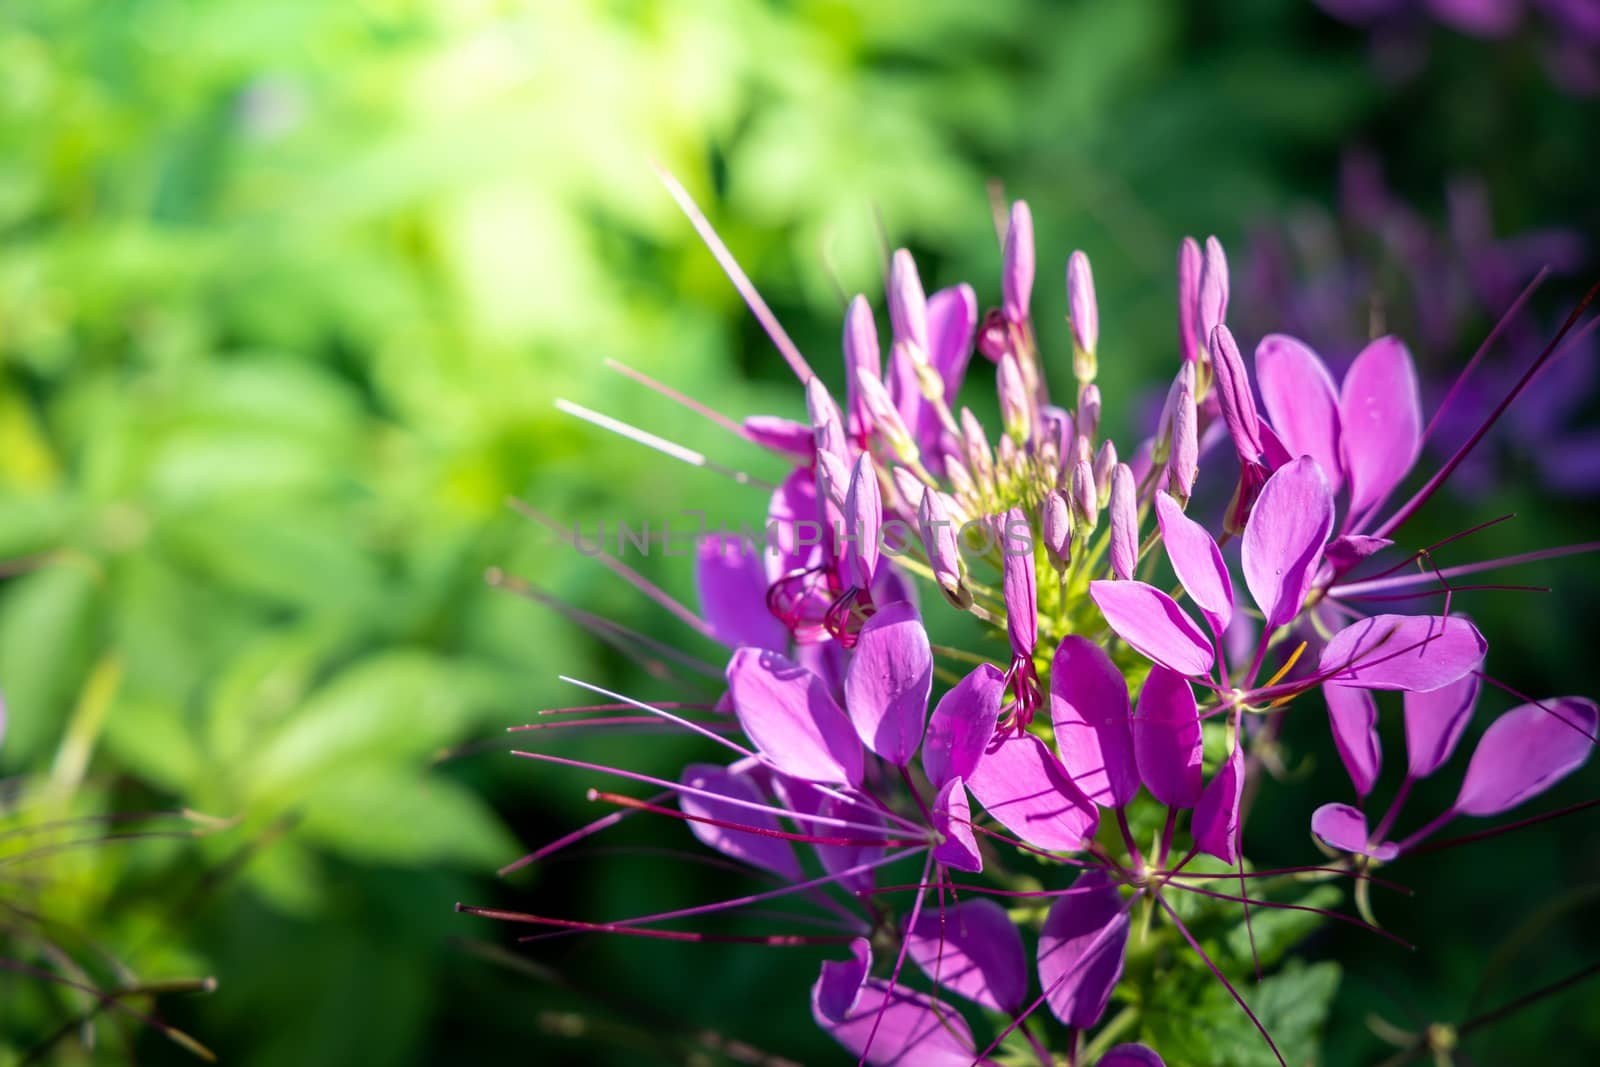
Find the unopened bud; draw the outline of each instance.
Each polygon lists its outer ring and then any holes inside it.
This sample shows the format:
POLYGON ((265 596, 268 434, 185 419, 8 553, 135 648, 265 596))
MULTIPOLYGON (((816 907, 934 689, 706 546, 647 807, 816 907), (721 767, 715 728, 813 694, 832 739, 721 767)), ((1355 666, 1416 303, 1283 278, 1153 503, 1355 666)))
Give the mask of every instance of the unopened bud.
POLYGON ((1088 258, 1082 251, 1074 251, 1069 258, 1066 275, 1066 284, 1070 319, 1074 345, 1074 374, 1080 382, 1093 382, 1097 369, 1098 313, 1092 275, 1088 258))
POLYGON ((929 347, 926 297, 914 262, 908 250, 900 249, 895 252, 891 264, 888 298, 892 329, 895 339, 913 342, 925 350, 929 347))
POLYGON ((979 496, 978 489, 966 466, 953 456, 945 456, 945 473, 953 489, 958 496, 970 499, 975 499, 979 496))
POLYGON ((998 392, 1004 427, 1007 435, 1020 443, 1028 441, 1032 433, 1031 399, 1024 380, 1021 368, 1015 356, 1007 354, 1000 361, 997 372, 998 392))
POLYGON ((806 398, 809 418, 817 451, 831 453, 842 461, 847 460, 848 452, 842 419, 838 407, 819 378, 814 376, 806 382, 806 398))
POLYGON ((1172 424, 1171 454, 1168 463, 1168 488, 1180 503, 1186 504, 1192 493, 1198 473, 1198 415, 1194 395, 1184 388, 1180 392, 1172 424))
POLYGON ((1075 425, 1078 433, 1092 442, 1097 436, 1102 404, 1100 391, 1097 386, 1090 384, 1082 389, 1079 396, 1075 425))
POLYGON ((895 465, 891 471, 891 478, 897 498, 902 505, 901 511, 910 512, 925 490, 924 483, 906 467, 895 465))
POLYGON ((1003 596, 1007 614, 1007 630, 1014 656, 1031 658, 1037 641, 1037 592, 1032 530, 1021 509, 1013 508, 1000 518, 999 542, 1003 561, 1003 596))
POLYGON ((1191 237, 1185 237, 1180 247, 1178 259, 1178 294, 1179 350, 1185 363, 1194 363, 1202 353, 1205 340, 1200 330, 1200 279, 1203 268, 1203 257, 1199 244, 1191 237))
POLYGON ((977 333, 976 346, 979 353, 992 362, 998 362, 1001 357, 1012 350, 1013 345, 1009 326, 1001 309, 991 308, 985 314, 977 333))
POLYGON ((918 450, 914 440, 883 383, 869 374, 857 373, 857 384, 867 412, 870 429, 881 435, 902 462, 913 463, 918 461, 918 450))
POLYGON ((1046 494, 1043 504, 1041 517, 1042 535, 1047 555, 1054 567, 1059 571, 1064 570, 1071 561, 1072 522, 1071 509, 1064 492, 1053 490, 1046 494))
POLYGON ((973 601, 964 581, 964 565, 959 549, 958 530, 946 504, 937 490, 927 489, 923 494, 918 510, 919 528, 935 579, 943 595, 956 607, 965 610, 973 601))
POLYGON ((1199 323, 1202 338, 1209 339, 1218 326, 1225 322, 1229 295, 1229 274, 1227 260, 1220 242, 1213 236, 1206 239, 1203 264, 1200 276, 1198 305, 1199 323))
POLYGON ((994 468, 994 458, 986 435, 981 424, 969 408, 963 407, 959 417, 967 463, 970 471, 978 481, 986 484, 992 479, 994 468))
POLYGON ((862 453, 851 474, 845 501, 844 516, 847 527, 841 540, 844 579, 848 585, 861 589, 870 588, 878 566, 883 515, 881 493, 876 470, 870 455, 862 453))
POLYGON ((1106 508, 1112 489, 1113 474, 1118 465, 1118 455, 1114 443, 1108 438, 1103 443, 1095 458, 1093 466, 1097 498, 1101 508, 1106 508))
POLYGON ((866 419, 864 405, 859 397, 856 377, 861 371, 881 381, 883 369, 877 329, 871 308, 865 297, 858 294, 850 303, 846 316, 842 342, 848 389, 847 403, 849 408, 851 433, 858 433, 866 419))
POLYGON ((1116 578, 1127 580, 1132 578, 1138 561, 1139 543, 1137 501, 1137 489, 1132 470, 1125 464, 1117 464, 1112 476, 1109 503, 1110 542, 1109 552, 1112 571, 1116 578))
POLYGON ((1080 535, 1085 535, 1097 525, 1099 511, 1098 496, 1092 468, 1087 461, 1080 460, 1074 468, 1070 488, 1074 524, 1080 535))
POLYGON ((1035 271, 1035 246, 1031 214, 1026 203, 1018 199, 1011 207, 1009 223, 1004 243, 1002 284, 1003 302, 1002 310, 1004 317, 1012 323, 1020 325, 1027 322, 1035 271))
POLYGON ((1153 462, 1165 463, 1170 453, 1173 431, 1173 423, 1181 393, 1187 390, 1193 402, 1196 378, 1195 364, 1185 361, 1169 387, 1158 423, 1152 453, 1153 462))

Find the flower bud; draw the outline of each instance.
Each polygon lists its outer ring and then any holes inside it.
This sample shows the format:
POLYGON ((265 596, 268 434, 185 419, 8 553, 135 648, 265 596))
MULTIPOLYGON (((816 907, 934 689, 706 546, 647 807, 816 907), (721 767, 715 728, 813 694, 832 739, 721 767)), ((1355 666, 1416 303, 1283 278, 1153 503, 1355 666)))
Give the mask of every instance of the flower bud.
POLYGON ((992 362, 998 362, 1001 357, 1012 350, 1012 341, 1009 326, 1001 309, 991 308, 985 314, 977 333, 976 344, 977 351, 992 362))
POLYGON ((1114 443, 1108 438, 1102 444, 1093 464, 1097 499, 1102 509, 1106 506, 1112 491, 1113 474, 1118 465, 1118 455, 1114 443))
POLYGON ((870 589, 879 562, 883 515, 881 493, 877 473, 870 454, 864 453, 859 457, 850 477, 844 507, 845 528, 840 539, 843 578, 847 585, 862 589, 870 589))
POLYGON ((825 522, 831 532, 844 521, 847 494, 852 472, 846 461, 831 451, 819 450, 816 459, 816 476, 818 495, 825 522))
POLYGON ((945 473, 953 489, 958 496, 968 499, 975 499, 979 496, 978 489, 965 465, 953 456, 945 456, 945 473))
POLYGON ((1187 362, 1180 365, 1180 369, 1169 388, 1157 426, 1151 458, 1157 463, 1165 463, 1170 453, 1173 431, 1173 422, 1181 393, 1187 389, 1192 401, 1195 393, 1195 364, 1187 362))
POLYGON ((1200 278, 1203 268, 1203 259, 1199 244, 1191 237, 1185 237, 1180 247, 1178 259, 1178 293, 1179 349, 1185 364, 1193 364, 1200 356, 1205 340, 1200 331, 1200 278))
POLYGON ((1002 483, 1018 477, 1022 474, 1025 461, 1024 454, 1011 436, 1007 435, 1000 438, 997 448, 997 461, 996 468, 998 475, 997 480, 1002 483))
POLYGON ((850 303, 846 316, 842 342, 848 389, 849 427, 852 434, 860 433, 866 421, 866 412, 856 384, 856 377, 859 372, 869 373, 872 377, 882 380, 883 369, 877 329, 871 308, 865 297, 858 294, 850 303))
POLYGON ((1080 382, 1093 382, 1097 371, 1098 311, 1088 257, 1082 251, 1074 251, 1069 258, 1066 275, 1066 282, 1070 321, 1074 345, 1074 374, 1080 382))
POLYGON ((888 299, 892 330, 895 340, 912 342, 926 351, 929 347, 926 297, 914 262, 908 250, 900 249, 895 252, 891 264, 888 299))
POLYGON ((1198 472, 1198 420, 1196 404, 1193 394, 1186 389, 1181 389, 1174 414, 1172 426, 1170 459, 1168 463, 1168 489, 1181 504, 1188 504, 1198 472))
POLYGON ((1013 324, 1021 325, 1027 322, 1035 271, 1035 246, 1031 214, 1026 202, 1019 200, 1012 204, 1003 252, 1002 292, 1003 296, 1002 314, 1013 324))
POLYGON ((1232 334, 1225 325, 1220 325, 1210 336, 1210 351, 1221 412, 1241 462, 1258 462, 1263 452, 1259 419, 1246 369, 1232 334))
POLYGON ((991 481, 994 470, 994 462, 993 453, 981 424, 968 408, 963 407, 959 417, 968 467, 970 472, 978 482, 986 484, 991 481))
POLYGON ((1098 498, 1092 467, 1087 461, 1081 460, 1075 466, 1071 481, 1071 501, 1074 524, 1080 535, 1085 535, 1094 529, 1097 524, 1099 511, 1098 498))
POLYGON ((1039 409, 1040 434, 1044 441, 1054 444, 1058 456, 1066 457, 1071 450, 1075 433, 1075 423, 1072 415, 1056 405, 1046 404, 1039 409))
POLYGON ((1090 384, 1082 389, 1079 396, 1075 425, 1078 433, 1092 443, 1097 435, 1102 403, 1100 391, 1097 386, 1090 384))
POLYGON ((913 463, 918 460, 918 450, 914 440, 881 380, 864 373, 857 373, 858 390, 866 409, 870 431, 879 434, 902 462, 913 463))
POLYGON ((809 418, 817 451, 831 453, 842 461, 847 460, 849 454, 840 411, 820 379, 814 376, 806 382, 806 398, 809 418))
POLYGON ((935 579, 943 595, 957 608, 964 610, 972 604, 971 595, 964 583, 965 570, 959 547, 957 526, 938 490, 928 489, 923 493, 918 510, 919 528, 935 579))
POLYGON ((1003 596, 1006 609, 1008 635, 1014 655, 1018 657, 1031 657, 1037 642, 1037 592, 1032 530, 1021 509, 1013 508, 1004 515, 997 517, 1000 528, 998 539, 1003 561, 1003 596))
POLYGON ((1125 464, 1117 464, 1112 475, 1109 502, 1110 541, 1109 552, 1112 571, 1116 579, 1131 580, 1138 561, 1139 547, 1137 489, 1132 470, 1125 464))
POLYGON ((1024 381, 1021 368, 1014 356, 1008 353, 1000 360, 997 373, 999 399, 1005 431, 1008 436, 1020 443, 1028 441, 1031 436, 1032 426, 1030 397, 1024 381))
POLYGON ((1072 520, 1070 506, 1064 493, 1058 490, 1053 490, 1046 494, 1042 507, 1041 523, 1044 546, 1052 565, 1059 571, 1065 570, 1071 560, 1072 520))
POLYGON ((898 500, 902 506, 900 510, 910 512, 926 488, 922 481, 906 467, 895 465, 891 471, 891 478, 898 500))
POLYGON ((1217 327, 1225 322, 1229 293, 1229 276, 1227 260, 1220 242, 1214 237, 1208 237, 1205 245, 1203 265, 1200 276, 1198 308, 1201 338, 1209 339, 1217 327))

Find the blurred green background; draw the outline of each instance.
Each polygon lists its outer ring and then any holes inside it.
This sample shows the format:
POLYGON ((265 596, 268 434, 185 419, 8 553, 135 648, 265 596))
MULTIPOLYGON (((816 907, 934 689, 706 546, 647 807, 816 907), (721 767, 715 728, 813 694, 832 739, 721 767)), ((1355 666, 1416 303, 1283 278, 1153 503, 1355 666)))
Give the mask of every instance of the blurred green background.
MULTIPOLYGON (((801 412, 799 390, 651 173, 657 160, 689 184, 814 364, 836 385, 840 292, 880 292, 884 240, 916 249, 929 287, 968 278, 995 304, 998 257, 985 182, 1032 202, 1041 248, 1035 318, 1062 353, 1060 270, 1073 247, 1092 255, 1102 308, 1102 384, 1125 427, 1174 365, 1174 252, 1183 233, 1221 235, 1235 260, 1234 318, 1266 330, 1288 309, 1247 282, 1262 234, 1321 234, 1305 275, 1353 262, 1372 280, 1339 307, 1359 334, 1376 297, 1399 330, 1434 306, 1373 242, 1345 241, 1339 175, 1354 148, 1370 149, 1421 224, 1448 238, 1450 180, 1480 175, 1502 235, 1552 226, 1600 234, 1591 167, 1600 105, 1551 85, 1533 33, 1494 43, 1434 32, 1419 72, 1402 82, 1375 74, 1366 36, 1303 2, 935 0, 350 0, 49 0, 0 9, 0 685, 7 703, 0 824, 0 957, 104 987, 215 975, 214 993, 161 997, 160 1014, 236 1064, 721 1063, 733 1037, 806 1063, 837 1055, 810 1023, 804 991, 821 955, 571 938, 509 954, 516 930, 453 914, 456 900, 599 918, 708 898, 738 879, 619 847, 688 843, 682 828, 629 826, 611 844, 500 881, 494 869, 595 815, 584 778, 512 759, 501 729, 582 695, 556 679, 566 673, 660 699, 682 694, 544 607, 485 586, 484 570, 499 565, 572 604, 707 655, 713 650, 612 576, 504 507, 514 493, 567 523, 669 515, 684 507, 753 522, 765 498, 565 418, 551 404, 563 395, 770 478, 774 461, 603 368, 616 358, 731 414, 801 412), (85 844, 107 829, 85 816, 185 811, 134 825, 183 834, 85 844)), ((1382 1058, 1367 1013, 1403 1026, 1466 1018, 1599 958, 1600 819, 1585 815, 1408 866, 1416 899, 1386 905, 1384 920, 1423 948, 1408 959, 1344 929, 1313 940, 1311 952, 1346 965, 1323 1060, 1346 1065, 1382 1058), (1512 945, 1474 1004, 1492 952, 1512 945)), ((1471 602, 1503 678, 1535 693, 1594 692, 1596 567, 1584 558, 1522 571, 1555 595, 1489 594, 1471 602)), ((0 1064, 34 1053, 46 1062, 193 1062, 158 1031, 104 1011, 91 1033, 70 1023, 96 1006, 79 992, 0 970, 0 1064)), ((1479 548, 1513 551, 1594 537, 1594 497, 1542 488, 1526 453, 1509 448, 1493 488, 1434 511, 1433 535, 1515 509, 1479 548)), ((1591 985, 1484 1029, 1465 1046, 1475 1063, 1592 1063, 1600 1038, 1591 985)), ((1316 711, 1290 736, 1301 781, 1252 824, 1257 862, 1305 862, 1308 811, 1343 787, 1316 711)), ((1463 364, 1498 309, 1468 308, 1420 355, 1437 370, 1463 364)), ((654 734, 627 742, 630 767, 664 772, 701 753, 694 743, 654 734)), ((1553 322, 1591 279, 1593 258, 1545 288, 1538 312, 1553 322)), ((640 569, 686 600, 693 594, 684 561, 651 556, 640 569)), ((618 755, 615 742, 563 738, 545 746, 574 756, 618 755)), ((1593 795, 1593 767, 1547 798, 1549 808, 1593 795)))

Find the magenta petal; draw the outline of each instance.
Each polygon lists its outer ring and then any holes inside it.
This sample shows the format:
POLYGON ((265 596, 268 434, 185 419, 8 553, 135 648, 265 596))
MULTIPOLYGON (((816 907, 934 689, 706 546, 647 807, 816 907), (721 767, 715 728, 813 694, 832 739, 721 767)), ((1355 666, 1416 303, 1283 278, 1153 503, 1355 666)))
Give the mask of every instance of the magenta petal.
POLYGON ((1322 470, 1313 458, 1304 455, 1277 470, 1264 484, 1245 529, 1241 554, 1244 575, 1253 599, 1266 617, 1266 628, 1270 631, 1290 621, 1300 610, 1315 574, 1334 522, 1333 498, 1322 470))
POLYGON ((1138 792, 1140 780, 1134 756, 1130 702, 1126 681, 1102 647, 1080 636, 1067 636, 1057 648, 1050 671, 1051 714, 1057 747, 1063 764, 1073 781, 1096 803, 1106 808, 1126 805, 1138 792))
POLYGON ((969 801, 961 778, 953 778, 943 785, 936 796, 931 813, 933 828, 943 839, 933 850, 933 858, 937 862, 962 871, 977 872, 982 870, 982 858, 973 832, 969 801))
POLYGON ((1239 819, 1244 781, 1243 746, 1236 744, 1202 792, 1193 816, 1191 835, 1198 850, 1230 864, 1239 863, 1239 819))
POLYGON ((957 994, 986 1007, 1013 1015, 1025 1004, 1029 978, 1026 951, 1019 932, 1004 907, 986 898, 973 898, 935 912, 925 909, 907 933, 909 955, 932 981, 957 994))
POLYGON ((1097 1061, 1096 1067, 1165 1067, 1163 1060, 1155 1051, 1142 1044, 1123 1044, 1112 1047, 1097 1061))
POLYGON ((1323 649, 1319 668, 1326 680, 1350 686, 1384 690, 1431 691, 1455 681, 1474 669, 1486 653, 1487 643, 1474 625, 1460 617, 1381 615, 1355 622, 1334 635, 1323 649))
POLYGON ((1214 661, 1214 650, 1197 624, 1165 593, 1141 581, 1102 581, 1090 582, 1090 594, 1111 627, 1122 639, 1149 659, 1189 676, 1202 676, 1210 670, 1214 661))
POLYGON ((964 785, 988 813, 1023 841, 1038 848, 1062 851, 1079 851, 1098 826, 1098 810, 1071 780, 1063 766, 1040 739, 1030 734, 1012 734, 995 738, 964 785))
POLYGON ((1342 483, 1340 439, 1339 401, 1334 382, 1322 360, 1303 343, 1287 335, 1273 334, 1262 339, 1255 352, 1257 378, 1268 417, 1291 458, 1307 455, 1315 459, 1327 478, 1332 491, 1337 492, 1342 483))
POLYGON ((815 452, 814 432, 809 424, 777 416, 756 415, 745 418, 741 425, 745 437, 754 443, 793 457, 809 464, 815 452))
POLYGON ((1482 682, 1474 670, 1452 683, 1430 692, 1407 692, 1404 698, 1404 715, 1409 775, 1414 778, 1424 778, 1432 774, 1449 759, 1472 715, 1482 682))
POLYGON ((703 617, 717 638, 730 647, 749 645, 780 652, 787 647, 789 636, 785 627, 768 609, 766 598, 768 583, 760 544, 746 542, 737 537, 713 537, 703 538, 698 544, 695 575, 703 617))
POLYGON ((1367 821, 1363 813, 1350 805, 1339 803, 1330 803, 1317 808, 1312 817, 1312 832, 1326 844, 1339 851, 1367 856, 1385 863, 1399 855, 1399 846, 1392 842, 1369 846, 1367 821))
POLYGON ((981 664, 966 676, 940 700, 930 719, 922 749, 922 763, 925 774, 936 788, 952 778, 968 778, 976 767, 994 733, 1003 701, 1006 684, 1004 674, 993 665, 981 664))
POLYGON ((971 1067, 976 1052, 968 1025, 957 1011, 927 996, 868 976, 871 964, 870 942, 863 938, 851 943, 852 960, 825 962, 811 992, 812 1015, 818 1025, 856 1057, 866 1052, 867 1064, 900 1067, 925 1064, 931 1067, 971 1067))
MULTIPOLYGON (((694 836, 707 846, 726 856, 771 872, 789 881, 799 881, 804 876, 791 845, 785 839, 732 829, 703 822, 690 821, 689 826, 694 836)), ((690 787, 749 803, 766 805, 766 799, 747 777, 730 773, 725 767, 705 764, 689 764, 683 771, 679 781, 690 787)), ((749 826, 758 830, 781 830, 776 815, 735 804, 724 804, 703 796, 684 793, 679 796, 680 809, 687 815, 749 826)))
POLYGON ((1203 738, 1197 705, 1189 681, 1179 674, 1156 665, 1149 674, 1139 695, 1133 722, 1134 745, 1138 769, 1144 784, 1157 799, 1170 807, 1186 808, 1195 806, 1201 795, 1203 738))
POLYGON ((788 776, 810 781, 860 784, 864 770, 863 751, 850 721, 816 675, 777 653, 744 647, 734 653, 726 673, 740 727, 771 765, 788 776))
POLYGON ((859 737, 871 751, 897 765, 907 766, 919 747, 926 722, 932 682, 933 658, 926 633, 913 605, 903 602, 883 607, 863 625, 845 679, 846 707, 859 737))
POLYGON ((1350 485, 1350 514, 1358 514, 1381 502, 1408 474, 1420 453, 1422 428, 1418 383, 1411 356, 1403 344, 1394 337, 1382 337, 1366 346, 1345 374, 1340 401, 1343 466, 1350 485))
POLYGON ((857 1004, 871 967, 872 958, 870 942, 867 938, 857 938, 849 944, 853 956, 847 961, 826 961, 822 964, 818 981, 813 985, 813 1009, 829 1019, 841 1018, 851 1011, 857 1004))
MULTIPOLYGON (((775 774, 773 779, 774 791, 784 806, 798 814, 818 815, 825 818, 882 825, 881 819, 858 806, 828 795, 809 783, 775 774)), ((838 875, 846 871, 855 872, 840 876, 839 885, 850 893, 865 893, 872 889, 875 879, 874 870, 856 870, 886 854, 886 846, 874 844, 818 844, 813 847, 826 873, 838 875)), ((857 829, 840 829, 806 823, 803 827, 822 836, 835 836, 867 840, 871 838, 870 832, 857 829)), ((883 832, 885 837, 892 836, 886 827, 883 832)))
POLYGON ((1118 888, 1102 870, 1090 870, 1080 875, 1068 892, 1051 907, 1041 930, 1038 947, 1038 972, 1051 1011, 1062 1023, 1080 1028, 1092 1027, 1100 1018, 1121 975, 1130 922, 1118 888))
POLYGON ((1336 537, 1327 544, 1325 551, 1325 557, 1337 575, 1341 575, 1365 559, 1392 545, 1393 541, 1389 539, 1364 535, 1349 534, 1336 537))
POLYGON ((1498 718, 1484 734, 1472 756, 1454 807, 1459 813, 1486 817, 1504 812, 1545 791, 1585 763, 1593 750, 1600 711, 1594 701, 1576 697, 1565 697, 1517 707, 1498 718))
POLYGON ((1001 518, 997 539, 1003 558, 1003 596, 1007 614, 1008 635, 1014 655, 1032 656, 1037 640, 1037 581, 1031 529, 1020 508, 1014 508, 1001 518))
POLYGON ((962 284, 935 292, 928 300, 929 351, 927 355, 943 381, 946 401, 954 405, 972 353, 977 317, 977 297, 969 285, 962 284))
POLYGON ((1376 702, 1368 690, 1326 683, 1322 688, 1328 707, 1330 725, 1336 747, 1353 784, 1358 797, 1365 798, 1371 790, 1381 768, 1381 748, 1376 728, 1377 714, 1376 702))
POLYGON ((1225 632, 1232 617, 1234 597, 1231 579, 1219 547, 1202 525, 1189 518, 1168 494, 1157 492, 1155 501, 1159 526, 1168 557, 1184 590, 1206 616, 1217 633, 1225 632))

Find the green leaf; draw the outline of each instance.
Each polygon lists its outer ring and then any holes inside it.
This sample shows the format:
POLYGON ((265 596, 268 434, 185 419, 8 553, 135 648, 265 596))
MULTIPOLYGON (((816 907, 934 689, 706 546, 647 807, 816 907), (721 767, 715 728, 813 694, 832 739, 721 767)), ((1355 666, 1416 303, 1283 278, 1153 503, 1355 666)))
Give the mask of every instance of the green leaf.
POLYGON ((335 772, 305 799, 301 834, 352 858, 368 862, 402 865, 456 864, 488 869, 517 856, 518 848, 490 808, 472 791, 438 775, 413 774, 386 766, 366 765, 335 772))
MULTIPOLYGON (((1231 995, 1210 974, 1193 970, 1180 979, 1157 982, 1143 1011, 1144 1041, 1159 1050, 1166 1062, 1223 1067, 1276 1067, 1277 1061, 1264 1040, 1231 995)), ((1298 958, 1257 985, 1247 980, 1235 983, 1288 1063, 1299 1066, 1318 1063, 1319 1040, 1342 974, 1338 965, 1329 961, 1308 966, 1298 958)))
POLYGON ((25 765, 53 742, 67 718, 68 709, 78 693, 94 647, 100 588, 98 578, 86 561, 71 560, 14 579, 0 604, 0 689, 7 703, 7 729, 4 748, 0 753, 8 766, 25 765))

